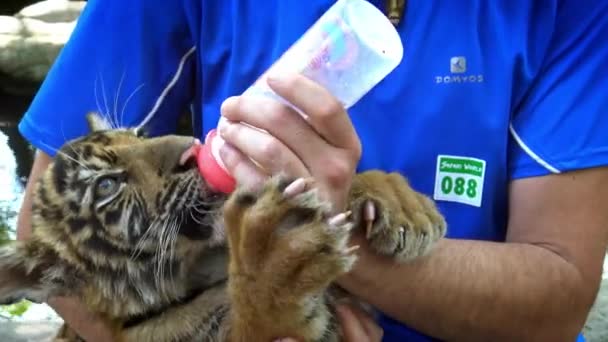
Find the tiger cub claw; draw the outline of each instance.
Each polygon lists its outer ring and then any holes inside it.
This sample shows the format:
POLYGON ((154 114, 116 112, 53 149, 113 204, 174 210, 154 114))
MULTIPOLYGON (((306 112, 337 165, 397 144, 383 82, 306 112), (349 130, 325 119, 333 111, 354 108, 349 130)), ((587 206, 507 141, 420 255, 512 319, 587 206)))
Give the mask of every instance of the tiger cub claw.
POLYGON ((385 173, 370 171, 358 175, 353 186, 350 208, 354 214, 355 225, 364 230, 365 236, 373 250, 383 255, 391 256, 401 262, 411 260, 426 255, 440 238, 444 237, 446 232, 446 222, 432 201, 424 195, 412 189, 405 178, 396 173, 385 173))
POLYGON ((354 253, 358 246, 348 247, 348 242, 353 225, 350 221, 351 213, 347 212, 331 216, 331 206, 320 199, 315 188, 311 187, 312 181, 305 179, 288 180, 283 177, 273 177, 259 190, 237 189, 225 205, 225 213, 226 229, 231 247, 231 256, 234 261, 232 271, 248 274, 255 277, 260 283, 265 281, 273 285, 268 287, 277 290, 280 283, 285 285, 282 291, 291 292, 282 296, 275 293, 275 298, 284 298, 291 296, 298 296, 322 290, 340 275, 350 270, 356 259, 354 253), (269 273, 264 270, 274 270, 269 273))

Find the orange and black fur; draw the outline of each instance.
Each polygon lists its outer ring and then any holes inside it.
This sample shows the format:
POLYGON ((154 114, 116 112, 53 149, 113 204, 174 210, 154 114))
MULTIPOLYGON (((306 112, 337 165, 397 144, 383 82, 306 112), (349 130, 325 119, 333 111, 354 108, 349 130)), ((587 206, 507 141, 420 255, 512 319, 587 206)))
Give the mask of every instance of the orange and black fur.
POLYGON ((34 198, 32 223, 34 235, 28 240, 14 242, 0 249, 0 303, 10 303, 25 298, 39 302, 58 295, 80 297, 89 309, 110 322, 115 329, 115 341, 267 341, 284 336, 298 337, 302 341, 338 341, 339 337, 329 289, 336 278, 348 271, 356 260, 356 250, 347 244, 351 229, 364 229, 371 246, 378 252, 405 261, 426 254, 445 233, 445 222, 430 199, 414 191, 401 175, 372 171, 356 174, 349 199, 350 215, 330 215, 331 208, 318 197, 314 188, 302 180, 291 181, 278 176, 268 180, 261 189, 251 190, 241 187, 229 196, 213 193, 199 176, 192 160, 180 160, 180 156, 193 144, 193 138, 177 136, 150 138, 139 136, 136 130, 110 129, 100 116, 88 115, 91 133, 64 145, 38 183, 34 198))

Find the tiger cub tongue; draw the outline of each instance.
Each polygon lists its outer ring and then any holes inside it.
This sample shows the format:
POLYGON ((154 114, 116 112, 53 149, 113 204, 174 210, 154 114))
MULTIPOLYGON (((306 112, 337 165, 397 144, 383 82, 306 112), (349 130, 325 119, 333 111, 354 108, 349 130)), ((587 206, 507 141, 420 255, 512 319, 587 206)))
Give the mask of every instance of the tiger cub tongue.
POLYGON ((179 160, 179 165, 182 166, 192 158, 196 159, 200 149, 201 145, 201 144, 200 140, 196 139, 195 140, 193 144, 193 145, 183 152, 179 160))

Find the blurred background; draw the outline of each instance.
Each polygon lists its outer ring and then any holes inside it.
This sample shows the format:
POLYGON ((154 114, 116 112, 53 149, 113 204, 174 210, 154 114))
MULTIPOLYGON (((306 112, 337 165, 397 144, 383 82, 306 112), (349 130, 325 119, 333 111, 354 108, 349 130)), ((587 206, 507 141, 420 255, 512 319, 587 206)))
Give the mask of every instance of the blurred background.
MULTIPOLYGON (((20 135, 17 129, 17 125, 54 60, 69 36, 87 1, 49 0, 40 2, 19 0, 1 0, 0 5, 0 244, 15 238, 16 216, 20 207, 23 191, 33 159, 33 149, 20 135)), ((25 301, 18 304, 9 306, 0 306, 0 342, 48 341, 63 321, 45 304, 33 304, 25 301)), ((602 288, 584 330, 585 335, 590 342, 608 342, 608 256, 605 261, 602 288)), ((181 129, 187 132, 190 128, 187 115, 183 117, 181 129)))
MULTIPOLYGON (((33 160, 33 149, 20 135, 17 129, 17 125, 53 61, 69 36, 80 13, 86 2, 76 1, 53 0, 41 2, 26 0, 1 0, 0 5, 0 244, 15 238, 16 218, 21 202, 24 188, 33 160)), ((0 342, 48 341, 63 322, 46 304, 35 304, 24 301, 18 304, 7 306, 0 306, 0 342)))

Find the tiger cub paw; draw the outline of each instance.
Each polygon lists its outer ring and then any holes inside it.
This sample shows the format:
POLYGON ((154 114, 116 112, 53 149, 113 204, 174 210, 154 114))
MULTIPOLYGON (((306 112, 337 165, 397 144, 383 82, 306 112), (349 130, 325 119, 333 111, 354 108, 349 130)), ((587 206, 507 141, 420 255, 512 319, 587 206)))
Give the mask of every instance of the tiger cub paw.
POLYGON ((244 189, 237 189, 225 204, 224 218, 230 246, 231 262, 231 277, 235 274, 253 279, 259 285, 258 290, 267 289, 273 292, 272 298, 279 298, 283 301, 298 300, 298 297, 308 295, 323 290, 339 276, 350 270, 356 259, 354 252, 356 248, 347 246, 352 226, 347 213, 330 216, 330 204, 322 201, 317 194, 317 189, 310 189, 310 182, 303 179, 291 181, 281 177, 274 177, 267 182, 261 190, 251 191, 244 189))
POLYGON ((350 205, 356 227, 365 231, 365 235, 371 246, 378 253, 394 257, 398 261, 402 262, 426 255, 440 238, 444 237, 446 233, 446 222, 431 199, 411 188, 406 179, 398 173, 386 173, 378 171, 369 171, 356 175, 350 197, 350 205))

